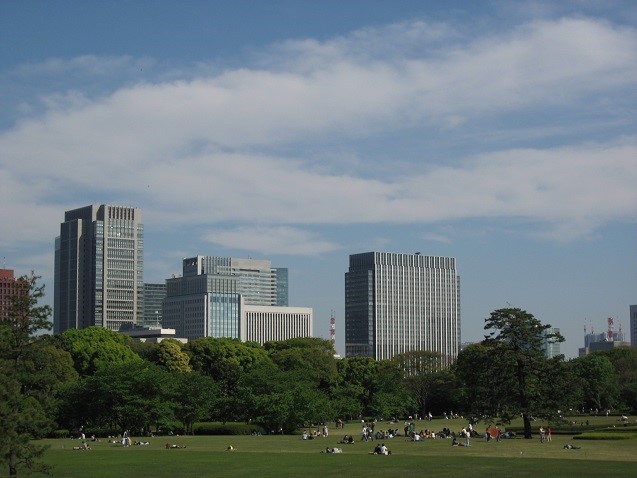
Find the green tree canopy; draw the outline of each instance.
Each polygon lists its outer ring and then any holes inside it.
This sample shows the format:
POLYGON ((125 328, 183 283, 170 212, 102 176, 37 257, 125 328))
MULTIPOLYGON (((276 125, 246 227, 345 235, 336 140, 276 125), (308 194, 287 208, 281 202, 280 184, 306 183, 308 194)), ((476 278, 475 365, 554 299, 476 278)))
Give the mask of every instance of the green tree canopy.
POLYGON ((396 355, 391 359, 405 374, 405 382, 413 400, 418 405, 418 412, 422 418, 429 412, 428 406, 429 399, 433 392, 437 384, 437 378, 443 369, 443 363, 441 355, 437 352, 421 350, 419 351, 411 351, 396 355))
POLYGON ((575 374, 583 381, 584 406, 589 409, 594 409, 603 410, 609 408, 614 408, 617 404, 619 397, 619 390, 616 378, 616 371, 610 359, 607 355, 599 353, 593 353, 573 360, 575 374))
POLYGON ((190 356, 182 350, 182 346, 180 342, 173 339, 168 339, 159 343, 156 349, 156 358, 155 363, 160 366, 171 372, 190 372, 192 369, 190 365, 190 356))
POLYGON ((76 369, 81 376, 89 375, 95 373, 100 366, 107 364, 117 364, 128 363, 142 360, 131 348, 132 339, 128 336, 102 327, 94 327, 83 329, 69 329, 62 333, 58 338, 61 347, 71 354, 76 369))
POLYGON ((139 360, 129 362, 104 364, 92 375, 85 375, 68 391, 65 414, 70 426, 76 428, 82 426, 89 430, 98 427, 112 427, 121 430, 131 429, 139 432, 143 429, 147 430, 152 426, 160 426, 173 421, 174 400, 173 402, 175 380, 171 374, 159 366, 139 360))
POLYGON ((294 338, 283 341, 267 342, 264 347, 273 362, 285 371, 299 371, 308 380, 321 390, 326 391, 337 382, 338 375, 334 349, 330 341, 319 338, 294 338))

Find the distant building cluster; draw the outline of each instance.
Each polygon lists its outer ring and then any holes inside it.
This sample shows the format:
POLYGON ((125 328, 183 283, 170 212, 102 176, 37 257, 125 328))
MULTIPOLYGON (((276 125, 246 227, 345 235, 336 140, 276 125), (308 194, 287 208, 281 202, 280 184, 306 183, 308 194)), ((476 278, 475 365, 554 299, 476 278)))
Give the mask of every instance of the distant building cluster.
MULTIPOLYGON (((166 278, 164 283, 143 283, 144 226, 139 208, 103 204, 83 207, 65 212, 59 235, 55 240, 54 324, 56 334, 68 329, 96 326, 127 333, 141 340, 159 341, 169 337, 190 340, 202 337, 225 337, 261 343, 297 337, 311 337, 313 333, 313 309, 308 307, 289 307, 288 268, 273 267, 269 260, 197 255, 182 259, 182 275, 166 278)), ((460 283, 455 258, 380 252, 351 254, 349 269, 345 275, 345 336, 346 356, 368 356, 380 360, 413 350, 438 351, 449 364, 457 355, 460 347, 460 283)))
MULTIPOLYGON (((289 307, 288 268, 273 267, 270 260, 198 255, 182 259, 182 274, 168 278, 162 283, 143 283, 144 228, 140 208, 95 204, 65 212, 59 235, 55 239, 54 302, 54 333, 96 326, 126 333, 140 340, 155 341, 172 338, 184 341, 205 337, 230 338, 261 343, 299 337, 313 337, 314 320, 312 307, 289 307)), ((345 353, 346 357, 367 356, 379 360, 390 359, 398 354, 418 350, 438 352, 448 366, 468 343, 461 343, 460 280, 454 257, 429 256, 416 253, 365 252, 349 255, 349 267, 345 274, 345 353)), ((608 318, 608 331, 586 334, 579 355, 628 345, 620 328, 615 332, 613 318, 608 318)), ((15 278, 13 269, 0 269, 0 321, 8 317, 12 296, 28 292, 28 284, 15 278)), ((560 330, 549 329, 543 344, 545 355, 550 358, 560 355, 560 343, 547 336, 560 330)), ((637 345, 637 305, 630 305, 630 340, 637 345)), ((333 313, 330 322, 331 339, 334 344, 335 319, 333 313)))
POLYGON ((262 343, 269 340, 283 340, 294 337, 312 337, 313 310, 305 307, 288 307, 288 269, 273 268, 268 260, 240 259, 211 256, 199 256, 183 259, 182 276, 169 278, 163 284, 143 283, 143 257, 144 231, 140 208, 106 205, 91 205, 66 212, 55 242, 54 327, 56 334, 71 328, 79 329, 96 326, 127 333, 143 340, 159 340, 170 337, 188 340, 203 337, 226 337, 262 343))
MULTIPOLYGON (((584 335, 584 347, 579 349, 579 356, 585 356, 592 352, 604 350, 609 350, 620 347, 629 347, 631 344, 625 340, 624 334, 620 326, 618 331, 615 331, 614 324, 614 318, 610 317, 607 320, 608 327, 606 331, 598 333, 596 333, 592 330, 584 335)), ((634 306, 630 306, 631 314, 631 325, 632 323, 633 312, 637 312, 637 310, 633 310, 634 306)))

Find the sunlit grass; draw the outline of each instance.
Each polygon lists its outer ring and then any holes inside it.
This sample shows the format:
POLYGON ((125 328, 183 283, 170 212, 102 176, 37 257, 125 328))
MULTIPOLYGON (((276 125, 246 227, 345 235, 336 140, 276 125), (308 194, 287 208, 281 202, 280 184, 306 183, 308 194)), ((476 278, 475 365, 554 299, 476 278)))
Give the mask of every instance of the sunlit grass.
MULTIPOLYGON (((603 441, 573 441, 573 435, 554 435, 551 443, 540 443, 538 438, 527 440, 520 438, 487 442, 483 439, 471 439, 471 447, 450 447, 451 440, 430 439, 417 443, 399 437, 383 440, 393 453, 390 457, 369 455, 376 442, 360 442, 360 423, 351 423, 342 430, 332 429, 329 437, 302 441, 299 436, 191 436, 150 438, 150 445, 125 447, 104 440, 91 444, 91 451, 77 451, 72 448, 80 443, 77 439, 42 440, 51 446, 44 460, 54 465, 54 476, 67 478, 124 476, 142 477, 263 476, 344 476, 351 477, 376 475, 389 476, 419 472, 436 475, 465 473, 495 476, 513 475, 520 476, 556 475, 573 476, 633 476, 637 468, 637 440, 603 441), (356 442, 352 445, 341 445, 337 443, 346 433, 354 435, 356 442), (329 456, 321 451, 334 446, 343 448, 343 454, 329 456), (184 449, 165 449, 165 443, 185 445, 184 449), (582 447, 577 451, 562 448, 567 442, 582 447), (232 444, 236 451, 225 451, 232 444)), ((445 425, 455 431, 467 424, 460 419, 417 422, 417 429, 442 429, 445 425)), ((402 428, 403 424, 385 423, 376 424, 376 429, 402 428)), ((612 421, 593 416, 600 427, 607 427, 612 421)))

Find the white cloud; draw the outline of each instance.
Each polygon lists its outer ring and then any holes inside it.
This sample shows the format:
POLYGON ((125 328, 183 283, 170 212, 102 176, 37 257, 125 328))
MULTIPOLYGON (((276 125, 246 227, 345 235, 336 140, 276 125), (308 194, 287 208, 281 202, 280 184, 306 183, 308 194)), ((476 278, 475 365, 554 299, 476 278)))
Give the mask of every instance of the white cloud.
MULTIPOLYGON (((610 110, 625 103, 637 83, 637 38, 634 30, 588 19, 566 19, 538 22, 469 41, 447 25, 415 22, 361 31, 326 42, 287 42, 264 54, 287 54, 273 67, 231 69, 220 74, 168 82, 133 84, 97 99, 74 89, 46 97, 47 113, 24 120, 0 136, 0 185, 8 200, 0 213, 1 222, 18 223, 26 216, 36 221, 2 235, 6 242, 50 239, 61 210, 112 197, 145 205, 145 216, 167 227, 195 222, 210 224, 225 222, 274 224, 258 230, 239 228, 208 235, 216 243, 256 250, 255 237, 263 252, 319 253, 339 246, 290 225, 429 222, 481 217, 518 217, 546 224, 546 234, 569 240, 591 232, 606 221, 635 219, 636 138, 589 143, 569 137, 571 146, 504 148, 448 163, 434 157, 413 166, 409 177, 392 165, 401 139, 392 140, 391 132, 417 135, 443 131, 449 136, 469 122, 515 114, 526 115, 557 107, 576 114, 593 95, 610 110), (360 152, 355 161, 348 160, 348 174, 307 159, 304 152, 314 150, 312 158, 320 157, 322 144, 330 140, 348 150, 381 132, 389 139, 374 156, 386 158, 382 164, 373 164, 360 152)), ((44 72, 83 68, 97 74, 109 65, 124 69, 138 64, 132 59, 82 57, 65 63, 55 59, 44 64, 44 72)), ((586 130, 587 118, 581 117, 581 129, 586 130)))
POLYGON ((209 242, 226 247, 259 252, 265 254, 304 255, 314 255, 339 249, 342 247, 331 241, 323 240, 308 232, 297 228, 287 227, 241 227, 229 230, 217 230, 208 233, 203 237, 209 242))
POLYGON ((451 239, 447 236, 442 234, 436 233, 426 233, 421 235, 422 238, 427 241, 437 242, 446 244, 450 244, 451 243, 451 239))

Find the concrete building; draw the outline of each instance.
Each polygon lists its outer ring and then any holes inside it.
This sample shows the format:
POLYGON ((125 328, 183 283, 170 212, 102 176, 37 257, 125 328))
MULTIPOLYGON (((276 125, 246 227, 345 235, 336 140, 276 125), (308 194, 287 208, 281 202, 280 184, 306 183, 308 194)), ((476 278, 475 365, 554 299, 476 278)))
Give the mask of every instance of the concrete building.
POLYGON ((236 259, 208 256, 197 256, 183 260, 183 276, 166 279, 166 297, 163 304, 163 315, 162 326, 176 329, 176 335, 190 340, 202 337, 224 337, 263 343, 269 340, 284 340, 290 338, 312 336, 313 317, 312 308, 278 306, 281 301, 287 303, 288 295, 287 269, 274 269, 268 260, 236 259))
POLYGON ((0 321, 9 319, 12 306, 13 297, 19 295, 26 294, 29 292, 28 283, 22 281, 14 276, 14 270, 10 269, 0 269, 0 321))
POLYGON ((347 357, 360 355, 373 357, 378 360, 389 359, 398 354, 410 351, 423 350, 439 352, 445 364, 450 364, 458 354, 460 343, 460 281, 456 268, 456 258, 381 252, 368 252, 349 256, 349 269, 345 276, 345 344, 347 357))
POLYGON ((278 307, 243 305, 241 313, 242 330, 246 332, 240 337, 244 341, 252 341, 263 345, 266 342, 284 340, 291 338, 313 336, 313 308, 301 307, 278 307))
POLYGON ((126 330, 120 332, 142 342, 155 343, 159 343, 167 339, 177 340, 182 343, 187 343, 187 339, 177 337, 175 329, 156 327, 145 327, 141 328, 134 328, 126 330))
POLYGON ((54 331, 59 333, 70 328, 82 329, 91 326, 103 327, 116 331, 141 321, 143 296, 143 227, 140 208, 107 205, 92 205, 65 212, 64 222, 60 226, 60 234, 55 241, 54 316, 54 331))

